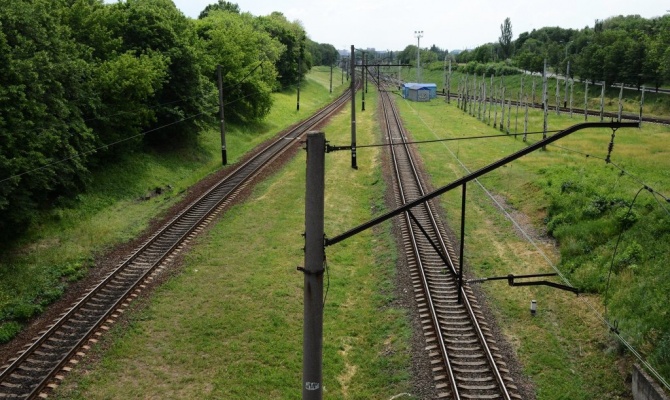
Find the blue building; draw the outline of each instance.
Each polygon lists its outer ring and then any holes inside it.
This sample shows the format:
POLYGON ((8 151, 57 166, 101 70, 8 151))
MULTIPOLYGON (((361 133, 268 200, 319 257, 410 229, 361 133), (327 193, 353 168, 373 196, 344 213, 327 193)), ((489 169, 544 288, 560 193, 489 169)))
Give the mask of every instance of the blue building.
POLYGON ((402 88, 402 97, 414 101, 429 101, 437 97, 437 88, 436 84, 432 83, 405 83, 402 88))

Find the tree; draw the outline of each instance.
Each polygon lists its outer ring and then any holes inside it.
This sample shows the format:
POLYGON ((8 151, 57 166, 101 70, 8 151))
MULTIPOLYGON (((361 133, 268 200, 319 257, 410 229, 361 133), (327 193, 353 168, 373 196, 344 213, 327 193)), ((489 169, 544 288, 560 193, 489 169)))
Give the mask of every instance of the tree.
POLYGON ((197 22, 197 32, 203 43, 207 68, 206 76, 213 85, 218 79, 216 72, 217 65, 222 65, 223 93, 227 120, 242 122, 260 120, 269 113, 272 103, 271 94, 277 75, 274 63, 281 57, 284 47, 263 30, 255 29, 253 18, 249 13, 239 14, 219 11, 215 11, 197 22))
POLYGON ((231 12, 236 14, 240 14, 240 9, 238 4, 222 0, 218 0, 218 3, 207 5, 203 11, 199 15, 198 19, 202 19, 208 16, 210 12, 218 10, 223 11, 231 12))
POLYGON ((94 148, 94 136, 82 117, 81 109, 86 107, 92 96, 91 69, 86 62, 87 50, 75 42, 63 20, 67 6, 63 0, 20 0, 0 3, 0 237, 5 240, 14 237, 34 217, 37 210, 44 208, 60 198, 74 196, 88 181, 87 159, 94 148))
POLYGON ((113 32, 119 30, 117 23, 125 17, 124 9, 106 5, 100 0, 75 0, 65 12, 65 18, 74 38, 82 45, 89 49, 87 60, 92 72, 91 77, 95 92, 91 94, 88 106, 81 109, 89 127, 93 129, 96 139, 97 151, 93 162, 108 162, 116 156, 139 150, 142 139, 141 132, 152 124, 156 118, 155 110, 150 106, 157 93, 168 81, 168 73, 169 59, 159 52, 151 50, 145 51, 125 48, 124 41, 113 32))
POLYGON ((501 51, 501 57, 504 59, 510 58, 512 55, 513 46, 512 39, 513 37, 511 20, 508 16, 504 21, 500 28, 501 30, 501 35, 499 38, 499 43, 501 51))
POLYGON ((471 52, 470 59, 471 61, 475 61, 479 63, 486 63, 493 62, 495 57, 494 57, 496 50, 491 42, 477 47, 471 52))
POLYGON ((275 89, 278 89, 296 84, 299 78, 304 78, 305 73, 311 68, 312 62, 310 53, 304 51, 306 37, 306 33, 300 24, 296 22, 289 22, 283 14, 279 12, 274 12, 268 16, 257 17, 254 21, 258 29, 262 29, 284 46, 284 50, 275 64, 278 74, 278 79, 281 86, 275 89), (302 51, 305 57, 302 61, 302 68, 298 67, 302 51))
POLYGON ((147 105, 155 114, 155 126, 162 128, 144 136, 145 143, 156 146, 180 146, 190 141, 197 133, 199 124, 206 120, 213 121, 214 114, 212 110, 217 104, 216 86, 205 75, 206 71, 212 71, 213 65, 207 65, 207 60, 203 55, 202 43, 198 38, 193 21, 187 18, 179 11, 171 0, 128 0, 109 5, 115 15, 109 27, 111 35, 122 40, 120 51, 141 54, 162 55, 168 62, 165 69, 168 84, 162 85, 151 98, 147 105))
POLYGON ((332 44, 323 44, 314 42, 308 39, 308 48, 311 55, 313 65, 321 65, 328 66, 335 65, 339 57, 339 53, 332 44))

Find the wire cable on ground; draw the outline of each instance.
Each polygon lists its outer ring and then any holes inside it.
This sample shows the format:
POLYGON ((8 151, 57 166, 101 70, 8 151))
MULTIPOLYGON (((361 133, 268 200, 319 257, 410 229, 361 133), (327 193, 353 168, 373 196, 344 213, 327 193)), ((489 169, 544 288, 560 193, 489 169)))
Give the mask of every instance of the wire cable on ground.
MULTIPOLYGON (((614 333, 619 340, 647 369, 667 390, 670 390, 670 384, 652 367, 630 343, 623 338, 616 327, 609 323, 603 316, 587 298, 580 296, 579 298, 592 312, 601 323, 608 327, 609 330, 614 333)), ((525 238, 545 260, 548 264, 567 285, 574 287, 568 279, 563 274, 551 260, 548 256, 511 215, 507 211, 501 203, 494 197, 492 193, 482 185, 478 178, 474 180, 513 224, 525 238)), ((445 147, 467 173, 471 172, 444 142, 445 147)), ((418 117, 424 125, 434 136, 438 136, 435 132, 417 112, 418 117)), ((411 104, 407 104, 415 111, 411 104)))

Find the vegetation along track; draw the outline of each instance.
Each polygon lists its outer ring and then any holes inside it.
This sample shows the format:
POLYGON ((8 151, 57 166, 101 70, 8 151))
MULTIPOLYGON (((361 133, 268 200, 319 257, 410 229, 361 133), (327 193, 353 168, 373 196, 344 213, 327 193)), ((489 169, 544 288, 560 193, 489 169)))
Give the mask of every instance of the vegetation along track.
MULTIPOLYGON (((453 248, 449 242, 443 225, 430 202, 426 202, 403 214, 400 220, 402 240, 407 256, 412 281, 433 370, 433 375, 439 398, 452 399, 521 399, 509 374, 472 292, 467 288, 461 289, 462 301, 458 303, 457 269, 458 265, 453 248)), ((387 139, 391 145, 391 156, 395 173, 395 196, 399 206, 420 197, 425 194, 417 168, 396 108, 389 92, 380 91, 387 139)))
POLYGON ((192 237, 204 228, 223 207, 231 201, 253 177, 294 144, 308 131, 318 125, 345 105, 350 96, 348 91, 332 103, 309 118, 290 129, 253 157, 235 168, 198 199, 190 204, 135 251, 96 286, 92 288, 46 330, 42 332, 8 364, 0 369, 0 399, 28 399, 47 396, 51 390, 88 347, 88 342, 93 342, 119 315, 147 282, 151 281, 156 273, 164 268, 163 263, 170 260, 187 239, 192 237))

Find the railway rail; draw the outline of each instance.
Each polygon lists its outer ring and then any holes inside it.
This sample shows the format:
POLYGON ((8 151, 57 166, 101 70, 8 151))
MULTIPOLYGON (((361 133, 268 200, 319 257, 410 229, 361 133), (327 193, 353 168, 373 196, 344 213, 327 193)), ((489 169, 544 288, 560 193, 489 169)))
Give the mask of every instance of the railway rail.
MULTIPOLYGON (((434 206, 429 201, 413 208, 399 218, 403 244, 407 257, 427 347, 431 361, 438 399, 521 399, 498 349, 471 290, 465 286, 461 291, 462 302, 458 302, 459 297, 456 271, 458 267, 458 261, 434 206)), ((380 94, 385 124, 386 139, 390 144, 395 180, 396 201, 401 205, 425 195, 425 191, 411 149, 407 143, 407 135, 402 126, 397 110, 389 92, 380 90, 380 94)))
POLYGON ((89 342, 94 342, 118 317, 128 304, 169 260, 178 252, 185 242, 199 232, 259 173, 293 145, 307 132, 344 106, 351 97, 347 91, 332 103, 309 118, 290 129, 248 160, 233 168, 227 175, 160 229, 98 284, 92 288, 19 353, 6 365, 0 368, 0 399, 29 399, 46 397, 89 347, 89 342))

